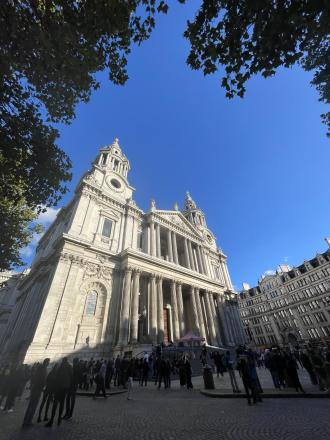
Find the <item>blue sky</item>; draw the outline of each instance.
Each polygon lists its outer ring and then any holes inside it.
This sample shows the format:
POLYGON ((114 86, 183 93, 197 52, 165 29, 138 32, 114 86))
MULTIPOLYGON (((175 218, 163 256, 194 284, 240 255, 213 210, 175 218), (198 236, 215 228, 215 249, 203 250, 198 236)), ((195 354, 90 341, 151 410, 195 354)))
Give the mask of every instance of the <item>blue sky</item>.
MULTIPOLYGON (((61 137, 58 144, 71 156, 73 163, 73 178, 70 186, 71 192, 65 196, 59 206, 68 202, 80 177, 90 166, 100 147, 111 143, 116 136, 131 163, 130 182, 136 189, 135 200, 142 209, 147 209, 151 198, 155 198, 157 207, 170 210, 176 200, 181 206, 187 189, 192 196, 205 213, 208 225, 217 237, 218 244, 228 257, 229 270, 234 284, 239 289, 243 281, 254 284, 263 273, 284 262, 295 265, 327 248, 323 238, 330 235, 329 220, 330 216, 329 185, 330 147, 320 116, 326 107, 319 103, 317 93, 309 83, 311 76, 298 67, 280 70, 272 79, 255 78, 248 83, 246 98, 228 101, 220 84, 220 73, 204 78, 201 72, 191 71, 185 63, 189 45, 182 37, 186 21, 197 8, 198 1, 184 6, 174 3, 167 16, 160 16, 157 27, 150 40, 132 51, 128 65, 130 79, 124 87, 113 86, 108 80, 106 72, 98 74, 102 85, 89 102, 78 106, 76 120, 69 126, 60 126, 61 137)), ((27 263, 32 259, 33 246, 23 252, 27 263)), ((55 211, 52 211, 42 219, 47 226, 55 211)))

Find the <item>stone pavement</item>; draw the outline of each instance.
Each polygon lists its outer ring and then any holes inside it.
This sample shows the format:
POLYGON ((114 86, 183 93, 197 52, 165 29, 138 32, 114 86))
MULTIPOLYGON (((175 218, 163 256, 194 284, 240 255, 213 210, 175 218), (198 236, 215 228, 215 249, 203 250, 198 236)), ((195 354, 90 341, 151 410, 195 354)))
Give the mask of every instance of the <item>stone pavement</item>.
MULTIPOLYGON (((105 400, 101 398, 94 400, 89 397, 78 397, 73 421, 67 422, 63 421, 61 427, 45 428, 41 423, 25 430, 20 428, 27 402, 23 400, 18 402, 13 413, 0 413, 0 440, 100 440, 105 439, 124 440, 206 440, 330 440, 330 401, 326 399, 268 399, 255 406, 248 406, 246 399, 210 399, 200 394, 199 389, 202 383, 201 378, 194 378, 195 389, 191 391, 181 389, 176 381, 170 390, 158 390, 151 382, 146 389, 135 383, 131 400, 127 400, 125 394, 114 395, 105 400)), ((223 388, 227 382, 226 377, 221 384, 223 388)))

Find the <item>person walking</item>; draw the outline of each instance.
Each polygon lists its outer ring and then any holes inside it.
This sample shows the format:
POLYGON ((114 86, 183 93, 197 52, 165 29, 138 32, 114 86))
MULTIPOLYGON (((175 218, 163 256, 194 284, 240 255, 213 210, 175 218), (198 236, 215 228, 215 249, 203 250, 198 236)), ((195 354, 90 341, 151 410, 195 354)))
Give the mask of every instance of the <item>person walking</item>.
POLYGON ((237 365, 238 369, 240 373, 246 394, 247 395, 248 405, 257 404, 257 400, 261 400, 258 395, 257 384, 257 376, 256 369, 254 363, 254 359, 249 356, 247 352, 242 352, 244 353, 239 354, 239 359, 237 365))
POLYGON ((25 414, 23 422, 23 427, 27 427, 32 425, 32 421, 40 399, 41 394, 46 383, 47 373, 47 368, 51 359, 46 358, 41 365, 38 365, 35 369, 30 382, 30 394, 29 403, 27 408, 25 414))
POLYGON ((54 401, 53 401, 51 417, 47 424, 44 426, 48 427, 52 427, 58 406, 59 408, 58 415, 57 424, 60 425, 62 421, 62 415, 66 396, 69 392, 72 382, 73 370, 66 357, 64 357, 56 372, 54 387, 55 387, 54 396, 54 401))

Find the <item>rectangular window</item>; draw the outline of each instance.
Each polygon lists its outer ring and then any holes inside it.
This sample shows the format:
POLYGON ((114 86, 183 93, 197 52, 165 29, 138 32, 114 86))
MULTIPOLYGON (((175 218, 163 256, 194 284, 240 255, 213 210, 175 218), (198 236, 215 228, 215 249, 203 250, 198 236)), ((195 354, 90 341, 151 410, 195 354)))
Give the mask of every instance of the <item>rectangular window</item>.
POLYGON ((109 219, 105 218, 104 221, 102 231, 102 236, 108 238, 110 238, 112 226, 112 221, 109 219))
POLYGON ((143 241, 143 235, 142 231, 139 231, 137 235, 137 247, 138 249, 142 249, 143 241))

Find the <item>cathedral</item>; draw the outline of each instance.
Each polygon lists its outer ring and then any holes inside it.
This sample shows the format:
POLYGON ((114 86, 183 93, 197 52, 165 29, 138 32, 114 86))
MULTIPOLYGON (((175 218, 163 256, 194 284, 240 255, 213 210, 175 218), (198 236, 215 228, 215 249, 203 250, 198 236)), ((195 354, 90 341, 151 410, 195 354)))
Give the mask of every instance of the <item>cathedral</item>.
POLYGON ((1 357, 30 363, 49 357, 53 361, 65 356, 104 357, 118 353, 137 354, 158 344, 178 343, 185 335, 200 336, 209 346, 230 347, 246 341, 238 310, 237 296, 233 291, 224 253, 217 246, 213 233, 208 229, 204 214, 187 192, 182 210, 176 203, 173 210, 158 209, 153 199, 148 212, 143 212, 136 204, 133 198, 134 189, 128 181, 130 165, 116 138, 112 145, 102 148, 91 168, 81 179, 69 204, 60 210, 55 220, 39 242, 31 269, 22 273, 12 289, 10 316, 0 337, 1 357))

